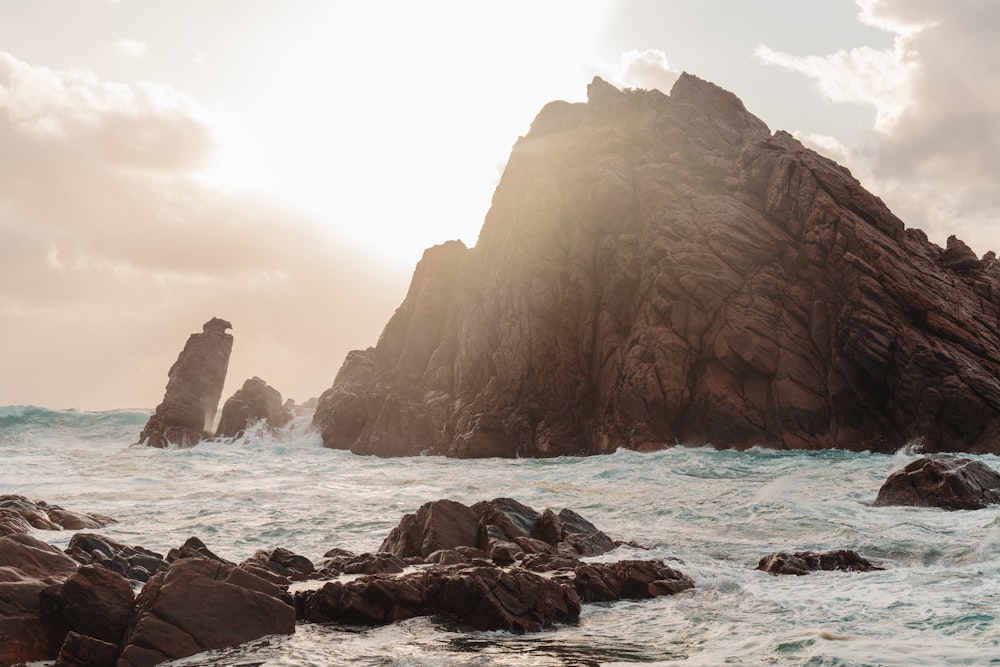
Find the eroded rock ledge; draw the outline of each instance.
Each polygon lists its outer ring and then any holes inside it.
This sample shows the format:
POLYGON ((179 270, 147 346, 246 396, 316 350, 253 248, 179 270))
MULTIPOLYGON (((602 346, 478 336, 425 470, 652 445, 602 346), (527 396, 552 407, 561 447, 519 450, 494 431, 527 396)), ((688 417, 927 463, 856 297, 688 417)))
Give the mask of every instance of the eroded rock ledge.
POLYGON ((611 452, 620 447, 648 450, 680 443, 726 447, 837 448, 891 452, 918 438, 927 451, 1000 452, 1000 266, 992 252, 979 259, 957 238, 942 249, 898 219, 841 166, 809 150, 784 131, 772 134, 733 94, 685 73, 667 96, 658 91, 620 91, 597 78, 588 88, 588 103, 553 102, 542 109, 528 134, 516 143, 474 249, 454 240, 427 250, 416 268, 409 291, 373 349, 350 352, 314 417, 327 446, 386 456, 429 453, 460 457, 581 455, 611 452))

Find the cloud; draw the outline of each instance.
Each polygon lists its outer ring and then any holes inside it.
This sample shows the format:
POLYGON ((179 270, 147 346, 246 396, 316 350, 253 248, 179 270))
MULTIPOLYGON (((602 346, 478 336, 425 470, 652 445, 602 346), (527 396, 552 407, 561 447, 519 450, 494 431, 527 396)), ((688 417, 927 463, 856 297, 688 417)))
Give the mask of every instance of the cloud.
POLYGON ((821 93, 830 101, 869 104, 876 108, 875 129, 881 132, 890 132, 906 109, 913 104, 913 86, 919 63, 908 45, 909 35, 896 35, 892 49, 879 50, 864 46, 824 56, 797 56, 774 50, 765 45, 759 45, 755 52, 756 57, 766 64, 773 64, 797 71, 816 80, 821 93))
POLYGON ((318 222, 270 198, 217 191, 199 181, 198 170, 211 157, 216 141, 208 112, 179 92, 161 85, 111 83, 86 70, 59 71, 31 65, 0 51, 0 322, 0 364, 7 379, 0 389, 0 404, 25 403, 94 409, 129 406, 153 407, 162 397, 167 370, 188 336, 214 315, 234 322, 236 341, 226 396, 251 375, 259 375, 283 392, 304 400, 328 387, 347 350, 372 342, 401 296, 407 276, 380 265, 367 254, 324 231, 318 222))
POLYGON ((114 50, 120 54, 132 58, 140 58, 146 53, 148 46, 146 42, 140 40, 130 39, 121 39, 116 41, 113 45, 114 50))
POLYGON ((668 94, 680 74, 671 69, 665 53, 659 50, 648 49, 643 51, 633 50, 622 54, 620 58, 620 73, 618 78, 627 86, 651 89, 656 89, 668 94))
POLYGON ((869 145, 857 147, 853 154, 866 162, 871 174, 869 184, 909 225, 924 228, 932 239, 941 244, 947 235, 957 234, 980 252, 1000 248, 1000 188, 995 175, 1000 174, 1000 103, 1000 42, 995 37, 995 27, 1000 24, 1000 4, 973 0, 955 0, 945 3, 922 0, 858 0, 860 21, 893 34, 893 47, 880 51, 864 47, 822 56, 796 56, 778 53, 763 45, 757 52, 761 60, 796 70, 815 79, 824 95, 832 100, 871 104, 878 114, 869 145))

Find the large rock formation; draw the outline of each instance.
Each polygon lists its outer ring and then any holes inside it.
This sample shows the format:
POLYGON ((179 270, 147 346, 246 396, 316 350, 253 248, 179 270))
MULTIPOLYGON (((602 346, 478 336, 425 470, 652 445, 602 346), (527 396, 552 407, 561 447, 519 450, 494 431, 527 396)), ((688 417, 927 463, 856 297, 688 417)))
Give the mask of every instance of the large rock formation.
POLYGON ((327 446, 380 455, 442 454, 463 457, 596 454, 622 447, 645 450, 681 443, 728 447, 835 448, 888 452, 919 438, 927 451, 1000 451, 1000 266, 991 253, 978 261, 956 238, 944 251, 919 231, 909 229, 842 167, 803 146, 786 132, 771 133, 733 94, 685 73, 667 96, 657 91, 619 91, 598 78, 588 87, 588 103, 553 102, 542 109, 527 135, 516 143, 475 248, 454 241, 429 249, 418 264, 408 293, 374 348, 351 352, 316 410, 315 421, 327 446))
POLYGON ((215 434, 216 437, 239 437, 254 422, 266 422, 270 428, 279 428, 288 424, 294 417, 291 407, 283 403, 281 393, 257 376, 245 381, 244 385, 231 396, 224 404, 219 424, 215 434))
POLYGON ((155 447, 164 447, 168 445, 191 446, 212 435, 212 429, 222 393, 234 338, 225 331, 233 326, 220 318, 214 318, 204 324, 202 334, 191 334, 184 348, 168 372, 169 378, 164 398, 147 423, 139 437, 139 442, 155 447))

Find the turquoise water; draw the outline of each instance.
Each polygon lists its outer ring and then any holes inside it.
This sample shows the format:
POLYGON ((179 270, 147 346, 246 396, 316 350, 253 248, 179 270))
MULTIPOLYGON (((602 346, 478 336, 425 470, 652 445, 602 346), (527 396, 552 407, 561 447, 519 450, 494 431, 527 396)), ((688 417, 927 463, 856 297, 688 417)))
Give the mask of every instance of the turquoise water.
MULTIPOLYGON (((579 623, 529 635, 469 632, 424 618, 375 629, 300 625, 294 636, 262 639, 234 649, 177 660, 177 665, 627 665, 1000 665, 1000 525, 995 508, 972 512, 869 506, 887 475, 917 456, 841 452, 719 451, 680 447, 646 455, 623 451, 603 457, 520 460, 379 459, 324 449, 305 416, 279 435, 255 432, 237 441, 204 443, 194 448, 161 450, 131 446, 150 413, 139 411, 93 413, 0 407, 0 491, 116 517, 120 522, 99 531, 113 539, 164 553, 194 534, 222 557, 239 562, 261 548, 285 547, 317 561, 332 546, 359 552, 375 550, 402 515, 433 499, 449 498, 468 504, 504 495, 538 508, 573 508, 616 539, 635 541, 648 549, 622 548, 598 559, 672 558, 697 588, 675 597, 584 606, 579 623), (818 573, 803 577, 773 577, 753 570, 761 556, 781 550, 827 549, 854 549, 887 570, 869 573, 818 573)), ((73 533, 36 531, 35 536, 64 548, 73 533)), ((995 456, 974 457, 1000 470, 995 456)))

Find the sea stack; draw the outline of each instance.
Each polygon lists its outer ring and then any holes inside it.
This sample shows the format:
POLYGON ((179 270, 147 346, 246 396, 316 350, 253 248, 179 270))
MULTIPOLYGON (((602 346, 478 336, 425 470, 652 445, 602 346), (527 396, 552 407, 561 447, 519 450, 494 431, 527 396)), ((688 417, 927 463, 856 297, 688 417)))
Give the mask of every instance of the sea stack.
POLYGON ((980 260, 957 238, 943 249, 903 223, 844 168, 805 147, 787 132, 773 133, 731 93, 689 74, 682 74, 670 92, 618 89, 597 77, 589 86, 587 103, 552 102, 542 109, 527 134, 516 142, 474 249, 453 241, 427 250, 417 267, 408 293, 374 348, 350 353, 313 418, 327 446, 383 456, 429 453, 460 457, 587 455, 681 444, 796 449, 836 448, 889 452, 918 439, 926 451, 1000 452, 1000 264, 990 252, 980 260))
POLYGON ((169 378, 164 398, 147 423, 139 437, 139 443, 161 448, 170 445, 186 447, 195 445, 202 440, 212 436, 212 429, 225 382, 229 360, 233 345, 233 336, 226 331, 233 326, 228 322, 218 318, 213 318, 204 324, 202 333, 191 334, 184 348, 168 372, 169 378))

